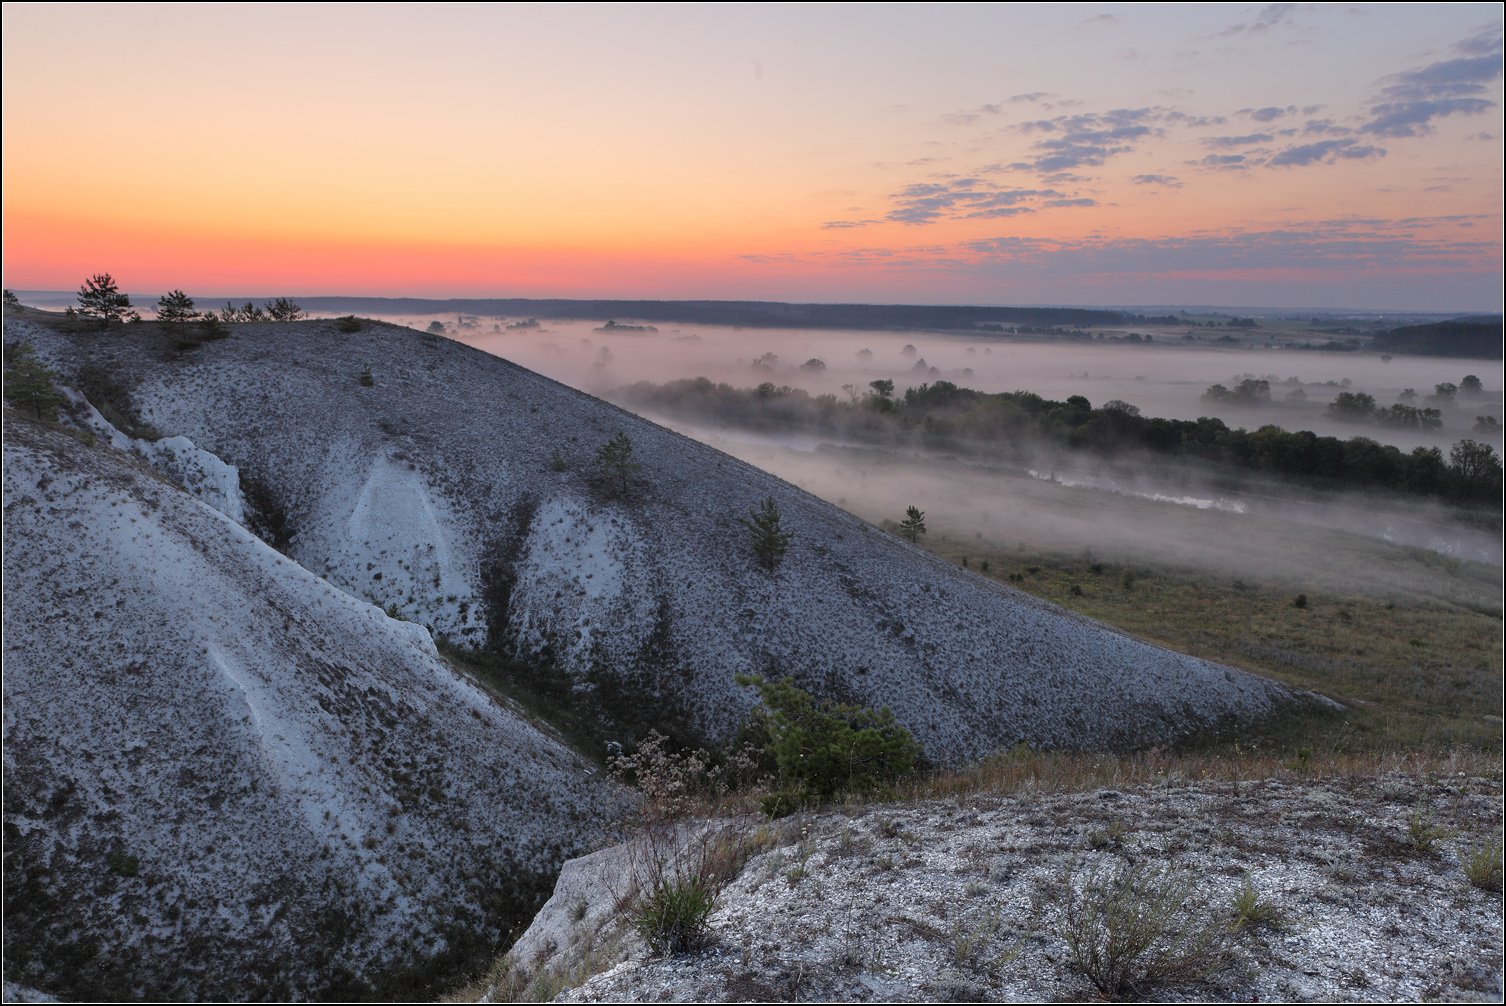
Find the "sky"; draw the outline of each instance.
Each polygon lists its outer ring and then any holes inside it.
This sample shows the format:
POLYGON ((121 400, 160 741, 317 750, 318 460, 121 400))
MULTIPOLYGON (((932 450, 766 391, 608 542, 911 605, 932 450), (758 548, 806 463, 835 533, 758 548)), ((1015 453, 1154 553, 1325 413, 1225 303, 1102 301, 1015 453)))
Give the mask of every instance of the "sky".
POLYGON ((1500 5, 712 6, 103 5, 6 3, 3 8, 3 275, 6 288, 67 290, 103 270, 132 292, 703 299, 999 304, 1216 305, 1430 311, 1502 310, 1502 9, 1500 5))

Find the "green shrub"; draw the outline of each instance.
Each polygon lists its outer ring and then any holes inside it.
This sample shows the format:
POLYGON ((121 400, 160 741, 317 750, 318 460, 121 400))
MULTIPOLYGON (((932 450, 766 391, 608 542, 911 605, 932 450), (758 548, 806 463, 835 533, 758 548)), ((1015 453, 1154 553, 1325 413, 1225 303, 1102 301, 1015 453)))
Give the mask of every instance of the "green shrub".
POLYGON ((1429 812, 1417 808, 1410 814, 1408 820, 1409 844, 1419 853, 1433 853, 1436 849, 1438 842, 1449 837, 1452 833, 1450 829, 1437 823, 1429 812))
POLYGON ((374 377, 369 365, 365 365, 359 377, 359 384, 363 387, 370 387, 374 386, 374 377))
POLYGON ((1233 926, 1236 930, 1247 929, 1252 931, 1264 928, 1281 928, 1281 916, 1279 910, 1267 900, 1261 898, 1254 885, 1252 877, 1247 873, 1240 889, 1233 898, 1233 926))
POLYGON ((1198 902, 1192 877, 1174 867, 1157 868, 1148 864, 1121 863, 1111 871, 1094 870, 1079 883, 1070 866, 1064 879, 1064 906, 1059 933, 1066 943, 1072 963, 1105 996, 1116 997, 1159 984, 1196 982, 1224 965, 1232 933, 1225 917, 1198 902))
POLYGON ((109 869, 120 876, 133 877, 139 874, 140 868, 140 862, 138 857, 126 853, 122 850, 117 848, 109 854, 106 861, 109 869))
POLYGON ((1501 892, 1503 887, 1503 841, 1499 838, 1482 842, 1480 845, 1460 850, 1460 855, 1466 877, 1473 886, 1488 891, 1501 892))
POLYGON ((362 330, 361 322, 353 315, 349 315, 337 319, 336 324, 338 332, 349 334, 358 332, 362 330))
POLYGON ((1307 607, 1308 603, 1307 595, 1303 594, 1299 594, 1294 598, 1293 606, 1300 609, 1307 607))
POLYGON ((55 420, 58 409, 66 400, 54 385, 55 374, 45 366, 29 343, 23 342, 5 347, 4 397, 19 409, 32 413, 36 419, 55 420))
POLYGON ((707 942, 709 935, 708 919, 716 906, 716 895, 712 887, 698 877, 662 881, 653 891, 640 900, 633 914, 633 924, 652 952, 662 955, 672 955, 697 949, 707 942))
POLYGON ((793 809, 801 804, 825 801, 844 793, 866 795, 882 792, 913 768, 921 752, 918 744, 887 708, 878 710, 817 700, 787 679, 775 682, 739 675, 737 683, 756 688, 763 703, 750 720, 746 735, 757 739, 779 772, 780 790, 770 797, 776 809, 793 809))

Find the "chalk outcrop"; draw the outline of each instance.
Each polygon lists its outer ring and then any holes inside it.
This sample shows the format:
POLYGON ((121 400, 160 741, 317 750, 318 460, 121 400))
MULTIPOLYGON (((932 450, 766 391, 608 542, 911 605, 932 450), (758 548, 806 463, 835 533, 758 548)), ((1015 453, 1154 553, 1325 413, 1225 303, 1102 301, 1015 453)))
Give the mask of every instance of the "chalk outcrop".
MULTIPOLYGON (((422 988, 429 977, 491 953, 504 931, 531 914, 562 860, 598 840, 614 798, 577 756, 439 659, 428 632, 328 584, 129 456, 75 433, 6 414, 4 460, 5 706, 3 711, 6 978, 31 988, 85 998, 294 998, 422 988)), ((194 445, 174 444, 173 458, 197 457, 194 445)), ((197 469, 224 470, 198 457, 197 469)))

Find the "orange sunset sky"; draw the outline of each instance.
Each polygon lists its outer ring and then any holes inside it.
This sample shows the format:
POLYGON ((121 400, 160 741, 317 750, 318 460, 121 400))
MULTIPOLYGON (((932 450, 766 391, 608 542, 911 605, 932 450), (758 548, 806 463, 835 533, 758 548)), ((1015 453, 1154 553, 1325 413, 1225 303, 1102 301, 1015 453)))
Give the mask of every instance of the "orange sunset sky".
POLYGON ((1502 24, 1499 4, 1340 7, 1299 5, 964 7, 153 6, 7 3, 4 7, 4 285, 19 290, 73 290, 84 275, 108 269, 132 293, 231 294, 709 298, 937 303, 1189 304, 1499 312, 1502 280, 1502 24))

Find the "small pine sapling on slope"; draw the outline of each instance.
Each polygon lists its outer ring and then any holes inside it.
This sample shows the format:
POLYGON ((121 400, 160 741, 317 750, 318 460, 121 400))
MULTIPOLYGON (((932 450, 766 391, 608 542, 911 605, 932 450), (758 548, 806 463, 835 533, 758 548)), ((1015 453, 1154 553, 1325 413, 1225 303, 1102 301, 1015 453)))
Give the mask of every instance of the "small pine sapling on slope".
POLYGON ((780 515, 775 499, 770 495, 759 507, 749 511, 748 516, 739 520, 747 529, 754 554, 759 564, 770 573, 777 571, 791 543, 792 535, 782 529, 780 515))
POLYGON ((625 499, 632 496, 642 465, 634 458, 632 443, 624 432, 619 431, 596 452, 595 480, 599 488, 607 495, 625 499))
POLYGON ((55 420, 58 408, 66 401, 53 385, 54 375, 42 362, 28 342, 5 347, 4 396, 19 409, 30 412, 37 419, 55 420))

